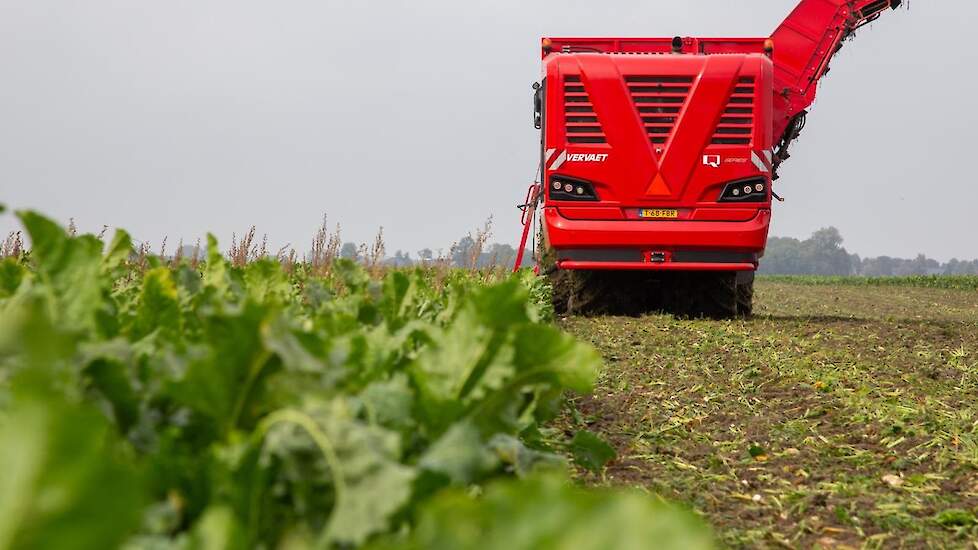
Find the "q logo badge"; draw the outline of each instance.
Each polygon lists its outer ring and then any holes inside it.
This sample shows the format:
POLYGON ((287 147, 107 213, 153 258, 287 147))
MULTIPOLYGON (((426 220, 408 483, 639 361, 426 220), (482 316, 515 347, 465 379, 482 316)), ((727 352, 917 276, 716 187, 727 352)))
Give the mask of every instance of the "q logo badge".
POLYGON ((719 168, 721 164, 721 155, 703 155, 703 164, 707 166, 714 168, 719 168))

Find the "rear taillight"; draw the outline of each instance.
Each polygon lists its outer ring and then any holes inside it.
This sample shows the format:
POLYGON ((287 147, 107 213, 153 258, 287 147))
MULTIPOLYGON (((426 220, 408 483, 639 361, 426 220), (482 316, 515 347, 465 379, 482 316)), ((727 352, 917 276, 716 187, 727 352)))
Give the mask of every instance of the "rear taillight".
POLYGON ((598 201, 599 199, 591 183, 583 180, 561 176, 553 176, 548 187, 550 200, 559 201, 598 201))
POLYGON ((767 202, 768 196, 769 182, 764 178, 751 178, 753 179, 744 180, 728 183, 724 188, 717 202, 767 202))

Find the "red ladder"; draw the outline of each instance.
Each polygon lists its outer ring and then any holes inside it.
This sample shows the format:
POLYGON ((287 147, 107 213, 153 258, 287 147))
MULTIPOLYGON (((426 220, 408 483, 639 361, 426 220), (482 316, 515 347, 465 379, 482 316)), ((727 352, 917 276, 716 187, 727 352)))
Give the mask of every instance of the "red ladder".
POLYGON ((531 229, 534 224, 535 215, 540 196, 540 184, 533 183, 528 189, 524 203, 518 207, 521 211, 521 223, 523 226, 523 231, 521 241, 519 246, 513 271, 515 273, 520 270, 523 262, 525 249, 531 229))

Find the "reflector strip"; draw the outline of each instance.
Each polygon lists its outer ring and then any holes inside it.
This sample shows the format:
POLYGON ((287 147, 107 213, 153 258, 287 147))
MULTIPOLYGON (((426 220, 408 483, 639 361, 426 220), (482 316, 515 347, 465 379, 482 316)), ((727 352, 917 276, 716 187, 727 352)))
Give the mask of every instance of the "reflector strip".
POLYGON ((548 149, 545 154, 545 158, 544 163, 547 164, 556 152, 556 149, 548 149))
POLYGON ((566 162, 567 158, 567 151, 565 150, 559 154, 550 167, 551 171, 557 170, 566 162))
POLYGON ((751 155, 752 161, 759 171, 766 173, 770 171, 768 167, 764 162, 757 154, 756 152, 752 150, 751 155))

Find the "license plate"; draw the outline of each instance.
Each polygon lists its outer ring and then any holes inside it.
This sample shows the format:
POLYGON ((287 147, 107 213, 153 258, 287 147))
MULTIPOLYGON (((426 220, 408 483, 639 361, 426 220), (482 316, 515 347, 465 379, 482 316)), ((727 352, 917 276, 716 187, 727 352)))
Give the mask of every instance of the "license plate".
POLYGON ((674 209, 644 209, 640 211, 640 217, 644 219, 677 219, 679 216, 679 211, 674 209))

